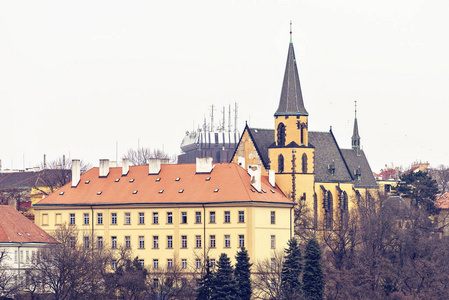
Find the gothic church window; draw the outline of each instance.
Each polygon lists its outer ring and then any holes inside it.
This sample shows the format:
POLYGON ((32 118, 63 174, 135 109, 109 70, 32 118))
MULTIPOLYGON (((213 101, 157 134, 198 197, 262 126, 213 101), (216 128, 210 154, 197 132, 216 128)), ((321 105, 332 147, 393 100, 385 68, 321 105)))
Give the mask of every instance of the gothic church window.
POLYGON ((307 156, 305 153, 302 156, 302 173, 307 173, 308 169, 308 165, 307 156))
POLYGON ((277 131, 277 142, 278 146, 285 146, 286 134, 286 128, 284 124, 282 123, 281 122, 278 126, 277 131))
POLYGON ((279 173, 283 173, 284 169, 284 158, 282 154, 281 153, 278 157, 278 171, 279 173))
POLYGON ((324 205, 325 215, 325 219, 326 229, 332 229, 333 225, 333 200, 332 193, 329 191, 328 190, 325 194, 324 205))

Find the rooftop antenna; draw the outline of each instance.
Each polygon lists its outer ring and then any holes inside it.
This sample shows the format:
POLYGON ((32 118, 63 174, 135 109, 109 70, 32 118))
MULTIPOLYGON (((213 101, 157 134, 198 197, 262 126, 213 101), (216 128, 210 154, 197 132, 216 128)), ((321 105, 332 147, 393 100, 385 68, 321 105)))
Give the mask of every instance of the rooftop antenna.
POLYGON ((238 117, 238 106, 236 102, 235 101, 235 106, 234 110, 235 114, 234 119, 235 117, 234 123, 235 121, 235 126, 234 131, 237 132, 237 127, 238 129, 237 125, 238 117))
POLYGON ((228 132, 231 132, 231 106, 229 103, 229 107, 228 111, 229 115, 228 120, 228 132))
POLYGON ((213 132, 214 130, 214 116, 213 114, 214 110, 214 106, 212 103, 211 108, 211 125, 210 129, 211 127, 210 131, 213 132))
POLYGON ((223 106, 223 110, 222 112, 223 116, 222 125, 222 130, 224 133, 225 129, 225 106, 223 106))

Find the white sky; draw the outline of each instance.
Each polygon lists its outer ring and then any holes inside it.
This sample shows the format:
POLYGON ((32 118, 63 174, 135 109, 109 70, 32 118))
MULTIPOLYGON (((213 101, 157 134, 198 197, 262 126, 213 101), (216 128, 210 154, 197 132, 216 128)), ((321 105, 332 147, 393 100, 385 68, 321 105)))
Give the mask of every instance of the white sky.
POLYGON ((447 128, 449 65, 448 55, 449 1, 393 1, 389 0, 367 1, 353 0, 333 1, 239 1, 0 1, 0 153, 3 169, 38 166, 45 152, 49 161, 65 154, 97 164, 100 157, 115 160, 117 141, 119 158, 130 148, 143 147, 161 148, 170 153, 179 153, 181 141, 186 131, 201 124, 211 104, 219 106, 215 113, 218 119, 222 105, 239 104, 239 131, 243 130, 245 119, 254 127, 274 128, 273 116, 278 104, 289 42, 289 21, 293 20, 293 38, 305 105, 309 113, 309 130, 327 131, 331 125, 341 148, 349 148, 354 116, 354 100, 358 100, 358 119, 362 145, 375 172, 386 165, 408 165, 417 160, 428 161, 433 165, 449 164, 447 128))

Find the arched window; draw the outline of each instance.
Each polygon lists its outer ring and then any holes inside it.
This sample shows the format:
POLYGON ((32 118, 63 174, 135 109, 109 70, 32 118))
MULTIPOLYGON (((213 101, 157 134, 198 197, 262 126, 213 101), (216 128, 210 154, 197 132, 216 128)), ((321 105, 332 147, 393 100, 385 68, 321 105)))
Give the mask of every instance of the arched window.
POLYGON ((303 124, 301 124, 300 128, 300 132, 301 138, 300 136, 301 140, 301 144, 304 144, 304 131, 305 125, 303 124))
POLYGON ((341 225, 343 227, 347 227, 349 215, 348 206, 348 196, 346 192, 344 190, 344 192, 340 194, 340 207, 341 225))
POLYGON ((314 216, 314 229, 317 229, 318 223, 318 204, 317 195, 315 192, 313 196, 314 204, 313 202, 314 216))
POLYGON ((281 122, 278 126, 277 131, 277 142, 278 146, 285 146, 286 132, 286 128, 284 124, 282 123, 281 122))
POLYGON ((307 156, 305 152, 302 156, 302 173, 307 173, 308 167, 308 165, 307 156))
POLYGON ((325 215, 325 219, 326 229, 330 229, 329 230, 333 228, 333 200, 332 193, 329 191, 327 191, 325 195, 324 203, 325 215))
POLYGON ((278 173, 283 173, 284 169, 284 158, 282 154, 281 153, 278 157, 278 173))

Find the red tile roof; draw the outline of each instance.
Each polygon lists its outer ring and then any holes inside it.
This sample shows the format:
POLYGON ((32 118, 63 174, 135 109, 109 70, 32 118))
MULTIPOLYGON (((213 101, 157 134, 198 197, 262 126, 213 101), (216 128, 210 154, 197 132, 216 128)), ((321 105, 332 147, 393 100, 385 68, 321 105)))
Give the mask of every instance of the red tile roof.
POLYGON ((0 205, 0 242, 30 243, 59 243, 43 230, 36 225, 12 207, 8 205, 0 205))
POLYGON ((247 171, 234 163, 220 163, 215 165, 210 174, 196 174, 196 164, 162 164, 159 175, 149 175, 149 165, 131 166, 127 175, 122 177, 122 167, 109 168, 109 175, 105 178, 99 178, 99 168, 95 167, 83 174, 77 188, 72 188, 71 183, 64 186, 56 192, 38 202, 35 206, 54 205, 87 205, 118 204, 168 204, 209 203, 240 202, 280 203, 293 204, 291 200, 286 197, 277 186, 273 188, 268 181, 268 177, 262 175, 262 188, 265 192, 258 193, 250 184, 251 179, 247 171))
POLYGON ((447 192, 441 195, 437 195, 435 203, 435 206, 442 209, 449 209, 449 192, 447 192))

